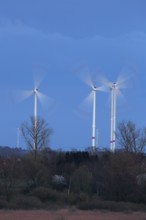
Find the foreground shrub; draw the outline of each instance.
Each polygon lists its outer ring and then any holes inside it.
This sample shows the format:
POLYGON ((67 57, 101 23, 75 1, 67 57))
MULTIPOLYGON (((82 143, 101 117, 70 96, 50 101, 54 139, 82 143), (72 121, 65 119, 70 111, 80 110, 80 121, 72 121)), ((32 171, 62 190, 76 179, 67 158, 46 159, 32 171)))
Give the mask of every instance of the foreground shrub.
POLYGON ((20 195, 15 197, 10 201, 9 206, 9 208, 14 209, 38 209, 43 208, 43 205, 39 199, 35 197, 29 196, 24 196, 20 195))
POLYGON ((72 175, 70 186, 70 191, 74 193, 79 193, 81 192, 88 193, 90 194, 92 190, 93 182, 93 178, 92 174, 89 170, 87 166, 83 165, 76 169, 72 175))
POLYGON ((36 197, 43 202, 50 201, 56 201, 58 198, 59 197, 57 192, 54 190, 44 187, 37 187, 39 188, 35 188, 31 193, 32 196, 36 197))
POLYGON ((118 202, 110 201, 96 200, 93 200, 89 201, 78 203, 77 207, 80 209, 85 210, 92 210, 97 209, 101 210, 118 211, 146 211, 146 208, 144 204, 136 204, 130 203, 118 202))
POLYGON ((4 209, 8 207, 8 202, 4 199, 0 199, 0 209, 4 209))
POLYGON ((64 193, 63 195, 62 193, 62 197, 61 197, 64 202, 70 205, 75 205, 82 202, 87 202, 90 198, 88 194, 86 193, 80 192, 82 193, 76 194, 78 193, 70 193, 69 195, 64 193))

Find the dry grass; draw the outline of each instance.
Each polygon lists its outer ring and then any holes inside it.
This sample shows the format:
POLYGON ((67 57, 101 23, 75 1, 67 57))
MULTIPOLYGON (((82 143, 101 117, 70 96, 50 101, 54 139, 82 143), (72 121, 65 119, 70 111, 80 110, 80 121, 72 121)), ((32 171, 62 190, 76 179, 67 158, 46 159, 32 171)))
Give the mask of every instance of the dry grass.
POLYGON ((103 220, 146 220, 146 213, 142 212, 130 213, 122 213, 118 212, 116 213, 110 212, 90 211, 85 211, 75 210, 73 211, 65 209, 66 210, 52 211, 7 211, 0 211, 0 220, 34 220, 32 219, 39 220, 96 220, 94 219, 103 220))

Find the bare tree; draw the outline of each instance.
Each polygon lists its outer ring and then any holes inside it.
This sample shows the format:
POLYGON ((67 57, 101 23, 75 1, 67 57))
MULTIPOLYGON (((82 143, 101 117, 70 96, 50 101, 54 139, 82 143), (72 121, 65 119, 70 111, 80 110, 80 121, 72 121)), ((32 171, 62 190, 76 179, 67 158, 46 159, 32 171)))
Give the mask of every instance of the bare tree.
POLYGON ((22 133, 22 135, 30 151, 31 150, 34 154, 36 159, 36 157, 38 152, 43 149, 47 147, 48 147, 49 138, 52 133, 52 129, 49 128, 48 125, 45 120, 39 117, 38 117, 36 121, 35 132, 34 131, 34 117, 30 117, 30 121, 29 122, 25 122, 21 125, 20 129, 22 133))
POLYGON ((122 121, 118 126, 118 131, 116 135, 119 143, 120 147, 123 147, 126 151, 131 152, 136 152, 134 153, 140 152, 144 152, 146 145, 146 128, 140 129, 136 128, 136 126, 133 122, 129 121, 122 121))

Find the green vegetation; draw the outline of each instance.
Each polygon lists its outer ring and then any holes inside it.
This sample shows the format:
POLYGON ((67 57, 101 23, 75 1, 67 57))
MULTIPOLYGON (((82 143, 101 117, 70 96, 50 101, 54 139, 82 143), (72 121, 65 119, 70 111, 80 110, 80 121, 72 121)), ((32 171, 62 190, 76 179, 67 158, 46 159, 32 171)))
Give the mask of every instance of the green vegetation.
MULTIPOLYGON (((133 139, 133 129, 130 130, 124 142, 126 147, 113 153, 108 151, 98 152, 95 154, 91 154, 86 151, 82 152, 79 151, 65 152, 52 151, 51 149, 42 147, 37 153, 37 157, 34 158, 32 151, 28 151, 28 153, 20 157, 14 155, 8 158, 0 156, 0 209, 52 209, 68 207, 74 207, 82 209, 105 209, 115 211, 132 211, 145 210, 146 200, 146 156, 144 152, 144 136, 142 133, 142 140, 140 136, 134 136, 139 138, 138 143, 141 143, 142 148, 138 147, 136 151, 136 145, 134 145, 134 151, 131 146, 127 148, 126 141, 130 135, 133 139)), ((126 128, 124 121, 124 127, 120 127, 122 130, 126 128)), ((131 124, 127 124, 128 128, 134 125, 131 124)))
POLYGON ((57 152, 45 150, 41 152, 35 161, 31 153, 20 158, 14 157, 8 159, 4 158, 0 158, 0 208, 19 209, 45 209, 65 207, 69 207, 74 206, 81 209, 106 209, 115 211, 130 210, 144 210, 146 202, 146 181, 141 174, 145 173, 146 165, 146 158, 144 154, 131 152, 119 151, 112 153, 107 151, 96 155, 89 155, 88 152, 57 152))

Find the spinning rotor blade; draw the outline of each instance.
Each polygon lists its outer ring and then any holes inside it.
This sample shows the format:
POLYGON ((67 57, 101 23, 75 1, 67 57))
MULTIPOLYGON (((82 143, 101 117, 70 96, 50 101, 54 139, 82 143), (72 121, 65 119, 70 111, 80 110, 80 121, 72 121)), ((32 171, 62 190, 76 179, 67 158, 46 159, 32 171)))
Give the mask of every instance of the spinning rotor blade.
POLYGON ((92 79, 92 78, 88 73, 88 76, 87 74, 83 80, 89 87, 93 88, 94 86, 92 79))
POLYGON ((133 87, 135 83, 134 81, 134 77, 133 73, 136 71, 134 69, 128 66, 125 66, 125 68, 124 66, 120 72, 119 76, 117 80, 118 85, 119 83, 119 88, 124 88, 133 87))
MULTIPOLYGON (((118 106, 124 106, 126 104, 126 100, 124 96, 121 91, 117 88, 116 91, 116 101, 117 99, 116 104, 118 106)), ((110 94, 106 103, 106 105, 110 110, 111 106, 111 94, 110 94)))
POLYGON ((122 97, 123 98, 124 97, 120 90, 119 89, 118 87, 116 90, 116 96, 122 97))
POLYGON ((38 91, 37 96, 42 106, 45 111, 50 110, 50 108, 53 108, 54 104, 54 103, 53 99, 50 98, 46 95, 38 91))
POLYGON ((107 90, 105 86, 99 86, 101 87, 96 87, 96 91, 101 91, 106 92, 107 90))
POLYGON ((26 99, 32 95, 33 95, 34 91, 32 90, 16 90, 18 91, 14 91, 12 94, 12 98, 14 102, 20 102, 26 99))
POLYGON ((92 102, 93 98, 93 91, 91 91, 87 97, 82 101, 82 105, 83 103, 90 104, 92 102))
POLYGON ((46 74, 46 70, 42 67, 40 67, 34 66, 34 71, 33 69, 34 74, 33 72, 34 83, 34 87, 35 89, 39 87, 40 84, 43 80, 46 74))
POLYGON ((78 69, 76 74, 81 81, 82 81, 90 87, 93 88, 94 86, 92 77, 90 73, 89 72, 88 68, 84 66, 83 66, 78 69))
MULTIPOLYGON (((115 81, 116 86, 120 89, 129 87, 127 86, 128 78, 129 80, 130 76, 125 76, 122 74, 120 74, 116 82, 115 81)), ((106 87, 104 91, 106 91, 108 89, 112 88, 114 82, 112 82, 108 81, 106 77, 102 76, 100 76, 99 81, 102 85, 106 87)))
POLYGON ((116 83, 117 83, 118 88, 127 88, 128 86, 128 81, 130 77, 131 76, 125 76, 120 74, 118 78, 116 83))
POLYGON ((93 98, 93 92, 92 90, 86 98, 85 96, 85 98, 80 104, 78 108, 78 110, 82 115, 86 115, 89 114, 90 110, 91 112, 91 106, 93 105, 91 105, 93 98))
POLYGON ((116 91, 117 99, 119 100, 118 103, 119 106, 124 105, 126 104, 126 100, 124 96, 120 90, 118 88, 116 91))
POLYGON ((98 80, 105 88, 104 92, 105 91, 107 91, 107 89, 111 88, 113 83, 107 80, 107 79, 104 75, 100 75, 98 78, 98 80))

